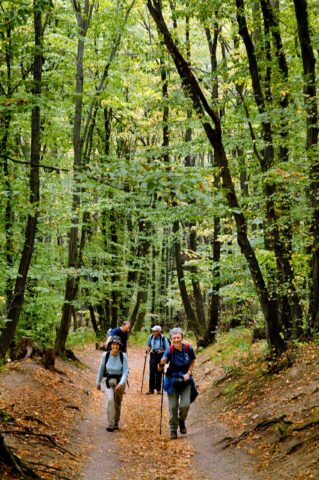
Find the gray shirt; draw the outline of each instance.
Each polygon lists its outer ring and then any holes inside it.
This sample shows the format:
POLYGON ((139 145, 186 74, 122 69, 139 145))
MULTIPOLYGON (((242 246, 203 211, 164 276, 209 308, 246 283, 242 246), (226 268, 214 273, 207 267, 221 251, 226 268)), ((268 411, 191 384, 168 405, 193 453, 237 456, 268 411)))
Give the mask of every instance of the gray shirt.
MULTIPOLYGON (((123 353, 123 366, 122 364, 119 352, 118 355, 114 356, 110 352, 109 358, 106 365, 107 371, 110 375, 122 375, 119 383, 123 386, 125 385, 129 372, 128 368, 128 364, 127 357, 125 353, 123 353)), ((105 375, 105 359, 107 352, 105 352, 102 356, 96 382, 97 385, 101 385, 102 380, 105 375)))

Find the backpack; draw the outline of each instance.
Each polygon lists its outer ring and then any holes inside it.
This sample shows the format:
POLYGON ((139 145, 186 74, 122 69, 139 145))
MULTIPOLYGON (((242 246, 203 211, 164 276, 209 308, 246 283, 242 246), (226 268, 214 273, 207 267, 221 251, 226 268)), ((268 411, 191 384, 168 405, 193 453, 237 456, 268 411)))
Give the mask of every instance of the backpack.
MULTIPOLYGON (((162 334, 160 334, 161 344, 162 350, 165 350, 164 335, 162 334)), ((150 336, 151 340, 152 342, 152 340, 154 337, 154 336, 152 333, 150 336)))
MULTIPOLYGON (((186 343, 182 345, 185 345, 185 352, 188 353, 189 349, 189 348, 191 345, 187 343, 186 343)), ((173 355, 174 351, 174 346, 172 345, 170 345, 169 351, 170 349, 170 354, 173 355)))
MULTIPOLYGON (((104 367, 104 371, 105 375, 107 374, 106 367, 108 361, 111 353, 109 349, 106 353, 104 367)), ((120 361, 121 361, 123 367, 123 353, 121 350, 119 353, 120 357, 120 361)))

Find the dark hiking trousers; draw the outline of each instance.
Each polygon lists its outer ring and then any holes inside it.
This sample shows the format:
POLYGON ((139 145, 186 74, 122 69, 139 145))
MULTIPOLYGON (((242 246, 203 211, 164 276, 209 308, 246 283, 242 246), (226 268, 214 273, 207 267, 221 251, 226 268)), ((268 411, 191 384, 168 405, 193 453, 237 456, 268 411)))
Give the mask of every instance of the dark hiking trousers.
POLYGON ((150 365, 149 386, 149 390, 153 392, 155 388, 159 393, 161 391, 161 387, 162 373, 157 371, 157 366, 159 363, 162 357, 163 353, 161 352, 162 353, 151 352, 150 355, 150 365))

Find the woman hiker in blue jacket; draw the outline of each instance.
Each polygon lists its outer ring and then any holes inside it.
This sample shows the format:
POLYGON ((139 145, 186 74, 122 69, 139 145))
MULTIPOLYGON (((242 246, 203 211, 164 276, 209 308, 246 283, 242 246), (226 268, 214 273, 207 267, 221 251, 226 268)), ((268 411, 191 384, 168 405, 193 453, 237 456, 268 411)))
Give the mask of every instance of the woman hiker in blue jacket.
POLYGON ((108 404, 107 402, 108 425, 106 429, 107 431, 112 432, 119 429, 119 423, 121 411, 121 405, 124 393, 129 370, 126 354, 120 350, 122 344, 121 339, 117 336, 113 336, 110 341, 111 350, 103 353, 96 381, 98 391, 101 390, 101 384, 103 377, 106 377, 106 389, 108 404))
POLYGON ((166 374, 164 385, 164 390, 168 393, 169 415, 169 423, 171 435, 171 439, 176 439, 178 426, 182 435, 187 433, 185 422, 190 407, 191 399, 191 394, 195 386, 192 376, 192 371, 194 367, 196 356, 191 345, 183 343, 183 331, 179 328, 173 328, 171 331, 171 338, 172 344, 165 352, 160 362, 159 368, 162 369, 165 364, 169 362, 169 367, 166 374))

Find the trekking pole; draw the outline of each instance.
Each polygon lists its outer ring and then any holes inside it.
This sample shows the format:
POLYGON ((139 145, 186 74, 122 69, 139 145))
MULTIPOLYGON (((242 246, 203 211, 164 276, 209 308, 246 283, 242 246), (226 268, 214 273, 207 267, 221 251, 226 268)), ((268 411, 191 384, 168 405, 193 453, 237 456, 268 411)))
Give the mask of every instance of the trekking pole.
POLYGON ((144 377, 146 365, 147 356, 145 356, 144 366, 143 371, 142 381, 141 388, 141 393, 142 395, 143 387, 144 377))
POLYGON ((162 432, 162 424, 163 406, 163 394, 164 390, 163 386, 164 382, 164 369, 163 369, 161 381, 161 399, 160 416, 160 436, 162 432))

